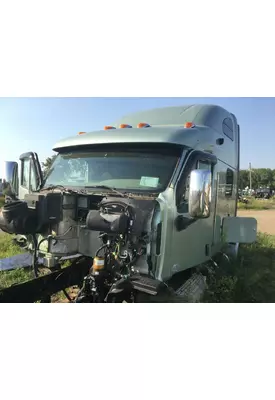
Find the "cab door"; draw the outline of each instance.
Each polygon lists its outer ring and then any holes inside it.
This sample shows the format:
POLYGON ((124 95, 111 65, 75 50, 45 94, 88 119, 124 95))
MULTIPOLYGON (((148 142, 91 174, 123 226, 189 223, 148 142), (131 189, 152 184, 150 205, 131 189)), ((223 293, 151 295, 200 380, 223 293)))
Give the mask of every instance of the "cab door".
POLYGON ((216 186, 213 178, 215 173, 215 167, 217 163, 216 157, 209 153, 205 153, 200 151, 193 151, 189 156, 181 172, 175 188, 175 203, 173 219, 174 219, 170 258, 171 262, 170 266, 171 270, 170 275, 198 265, 204 262, 211 257, 211 251, 213 236, 213 228, 215 216, 215 200, 216 186), (210 207, 210 213, 209 217, 200 219, 195 219, 190 216, 188 208, 189 190, 189 180, 192 169, 205 169, 211 171, 212 178, 211 182, 210 207))

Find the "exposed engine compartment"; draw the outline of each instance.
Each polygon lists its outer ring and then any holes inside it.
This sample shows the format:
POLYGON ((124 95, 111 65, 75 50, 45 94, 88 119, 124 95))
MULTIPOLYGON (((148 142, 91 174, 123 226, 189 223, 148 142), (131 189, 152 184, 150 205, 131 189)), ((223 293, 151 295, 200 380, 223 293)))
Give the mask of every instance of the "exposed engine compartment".
POLYGON ((53 190, 43 191, 26 195, 24 201, 13 201, 4 205, 0 213, 0 229, 11 234, 24 235, 23 246, 34 254, 35 260, 42 256, 47 267, 52 268, 57 264, 61 257, 78 254, 92 259, 90 273, 85 277, 84 285, 79 293, 78 301, 104 301, 110 293, 115 293, 116 300, 121 291, 125 297, 125 290, 131 298, 133 287, 153 295, 160 282, 154 280, 154 266, 152 254, 157 249, 155 231, 160 235, 156 217, 156 210, 159 210, 159 204, 154 197, 138 198, 120 197, 115 194, 108 195, 84 194, 72 191, 53 190))

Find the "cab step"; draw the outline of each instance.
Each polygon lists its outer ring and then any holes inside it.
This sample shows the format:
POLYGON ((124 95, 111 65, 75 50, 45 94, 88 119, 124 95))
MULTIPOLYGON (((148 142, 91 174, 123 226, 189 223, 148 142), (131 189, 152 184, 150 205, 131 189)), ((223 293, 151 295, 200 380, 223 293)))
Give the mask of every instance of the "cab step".
POLYGON ((192 302, 192 303, 201 301, 204 295, 207 288, 206 277, 200 273, 194 273, 185 283, 178 288, 175 292, 177 296, 181 297, 181 300, 185 300, 187 302, 192 302))

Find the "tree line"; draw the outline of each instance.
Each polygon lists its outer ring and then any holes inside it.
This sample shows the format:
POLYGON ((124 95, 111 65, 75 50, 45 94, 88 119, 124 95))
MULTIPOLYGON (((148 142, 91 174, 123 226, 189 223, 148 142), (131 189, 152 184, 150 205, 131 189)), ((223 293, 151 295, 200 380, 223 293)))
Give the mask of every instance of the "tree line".
POLYGON ((45 162, 41 162, 42 170, 45 177, 48 173, 53 163, 57 156, 57 154, 55 154, 51 156, 46 158, 45 162))
MULTIPOLYGON (((251 179, 252 187, 253 189, 257 189, 261 187, 264 187, 275 188, 275 169, 264 168, 261 168, 257 169, 252 169, 251 172, 251 179)), ((239 179, 239 188, 241 189, 245 189, 245 188, 250 186, 250 174, 249 170, 240 170, 239 179)))

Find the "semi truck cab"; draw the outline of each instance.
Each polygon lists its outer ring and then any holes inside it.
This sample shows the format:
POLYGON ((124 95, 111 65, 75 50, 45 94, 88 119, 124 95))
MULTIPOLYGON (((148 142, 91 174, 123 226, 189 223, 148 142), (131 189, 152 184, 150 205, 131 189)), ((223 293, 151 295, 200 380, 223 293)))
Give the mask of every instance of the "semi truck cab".
POLYGON ((37 153, 25 153, 20 156, 20 162, 7 163, 6 172, 14 193, 24 204, 25 221, 22 214, 10 211, 8 205, 0 217, 0 226, 5 231, 26 237, 26 247, 38 257, 43 257, 47 266, 51 268, 64 256, 81 255, 95 260, 99 249, 109 243, 117 261, 129 275, 136 274, 167 284, 172 277, 184 271, 193 269, 207 262, 228 245, 237 249, 239 243, 250 243, 256 240, 257 223, 255 218, 237 218, 238 181, 240 150, 240 130, 236 117, 221 107, 214 105, 189 105, 181 107, 170 107, 145 111, 126 116, 113 124, 107 125, 100 131, 79 134, 56 143, 53 148, 57 156, 47 176, 43 177, 37 153), (30 237, 35 237, 36 243, 40 243, 39 250, 30 237))

